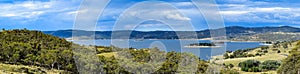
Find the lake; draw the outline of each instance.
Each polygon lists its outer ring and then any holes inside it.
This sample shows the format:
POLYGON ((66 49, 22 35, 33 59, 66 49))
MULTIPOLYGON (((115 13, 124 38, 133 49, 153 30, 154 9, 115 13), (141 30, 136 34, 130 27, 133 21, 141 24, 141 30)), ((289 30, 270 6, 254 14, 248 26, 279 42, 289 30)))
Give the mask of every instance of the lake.
POLYGON ((93 41, 76 41, 75 43, 81 44, 84 45, 91 45, 108 46, 113 45, 118 47, 125 48, 131 47, 139 49, 143 48, 147 48, 156 47, 160 48, 160 50, 170 52, 170 51, 183 52, 189 52, 195 54, 201 58, 202 59, 208 59, 212 56, 217 55, 221 55, 226 51, 232 51, 236 50, 241 49, 255 48, 261 46, 260 43, 261 42, 227 42, 221 43, 224 45, 219 45, 222 47, 218 48, 187 48, 183 47, 193 43, 206 42, 212 42, 208 40, 132 40, 134 39, 127 40, 115 39, 113 40, 95 40, 95 45, 93 41))

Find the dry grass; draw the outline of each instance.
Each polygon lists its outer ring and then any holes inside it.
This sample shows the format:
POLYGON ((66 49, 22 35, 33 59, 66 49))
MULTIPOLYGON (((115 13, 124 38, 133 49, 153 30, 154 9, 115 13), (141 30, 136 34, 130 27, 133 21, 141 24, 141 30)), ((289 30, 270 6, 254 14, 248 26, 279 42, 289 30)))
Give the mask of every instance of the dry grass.
POLYGON ((50 70, 43 68, 35 66, 30 66, 18 65, 2 64, 1 62, 0 67, 0 74, 26 74, 25 71, 27 68, 27 72, 28 71, 35 74, 40 74, 44 72, 44 73, 49 74, 59 74, 59 73, 64 71, 60 70, 50 70))
POLYGON ((98 56, 111 57, 118 55, 117 54, 117 52, 108 52, 110 53, 105 53, 97 54, 98 56))
MULTIPOLYGON (((234 69, 240 70, 238 66, 239 63, 243 61, 250 60, 257 60, 262 62, 268 60, 276 60, 281 61, 285 59, 289 53, 288 52, 295 47, 296 43, 293 43, 291 47, 290 45, 289 48, 285 49, 281 47, 282 48, 276 48, 281 51, 281 53, 277 53, 277 51, 275 51, 271 50, 275 48, 270 48, 268 49, 268 53, 265 53, 265 55, 252 57, 236 58, 229 59, 219 60, 211 60, 214 62, 220 64, 224 63, 227 64, 232 64, 234 65, 234 69)), ((248 72, 238 71, 242 74, 259 74, 263 73, 272 74, 277 74, 276 71, 260 72, 248 72)), ((258 50, 261 50, 261 48, 258 48, 248 52, 248 54, 256 54, 258 50)), ((221 55, 219 56, 212 57, 215 59, 219 59, 224 57, 221 55)))

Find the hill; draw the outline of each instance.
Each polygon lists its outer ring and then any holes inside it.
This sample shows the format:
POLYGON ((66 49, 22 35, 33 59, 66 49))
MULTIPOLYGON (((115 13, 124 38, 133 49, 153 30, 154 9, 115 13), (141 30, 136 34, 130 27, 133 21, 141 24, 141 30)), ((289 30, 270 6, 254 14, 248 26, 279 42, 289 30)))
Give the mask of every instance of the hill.
MULTIPOLYGON (((294 54, 299 52, 294 50, 298 49, 300 43, 298 42, 300 41, 293 41, 291 42, 283 42, 271 45, 272 46, 264 46, 256 48, 244 50, 239 50, 231 52, 227 52, 223 55, 217 56, 215 56, 213 60, 210 61, 220 64, 230 65, 234 66, 231 68, 237 70, 242 74, 260 74, 264 73, 271 74, 279 74, 283 72, 283 73, 292 74, 297 74, 288 71, 292 71, 291 65, 295 65, 298 63, 293 63, 290 59, 294 58, 290 55, 296 55, 294 54), (250 72, 240 71, 242 70, 240 66, 239 68, 239 64, 242 62, 248 61, 251 60, 255 60, 261 62, 260 64, 261 64, 266 61, 277 61, 281 63, 280 67, 274 68, 276 69, 269 70, 261 69, 264 67, 259 66, 260 70, 259 72, 250 72), (222 58, 225 60, 217 60, 220 59, 222 58)), ((293 61, 297 61, 296 57, 293 61)))
POLYGON ((231 40, 236 41, 269 41, 273 42, 282 41, 291 41, 300 40, 300 33, 298 32, 269 32, 265 33, 262 33, 253 35, 245 36, 236 36, 235 38, 231 38, 231 40))
POLYGON ((300 41, 298 41, 297 40, 296 45, 289 53, 291 53, 283 60, 283 64, 281 65, 277 71, 277 73, 281 73, 292 74, 298 74, 300 72, 299 67, 300 69, 300 41))
MULTIPOLYGON (((250 36, 258 34, 260 34, 264 35, 264 33, 282 32, 283 33, 295 33, 300 32, 300 28, 292 27, 288 26, 274 27, 246 27, 234 26, 230 26, 232 27, 227 27, 218 29, 214 29, 208 30, 210 29, 200 31, 196 31, 196 32, 198 39, 207 38, 211 37, 210 36, 210 31, 215 31, 226 30, 227 37, 230 39, 234 39, 238 38, 242 36, 250 36)), ((112 38, 115 39, 121 39, 125 37, 124 33, 127 33, 131 31, 113 31, 115 32, 109 31, 94 31, 74 30, 59 30, 57 31, 44 31, 44 33, 63 38, 71 38, 72 36, 72 32, 74 32, 76 33, 75 37, 89 37, 93 36, 94 33, 97 40, 98 39, 111 39, 111 34, 113 33, 117 34, 117 36, 112 38)), ((178 37, 179 36, 184 37, 181 39, 195 39, 192 31, 132 31, 131 36, 130 34, 130 39, 178 39, 178 37), (178 36, 177 36, 176 34, 178 34, 178 36)))
MULTIPOLYGON (((185 73, 189 72, 194 73, 211 73, 214 68, 210 65, 223 65, 217 60, 210 63, 202 60, 196 56, 189 53, 169 52, 163 52, 156 48, 139 49, 139 50, 132 48, 120 48, 112 46, 109 47, 97 46, 93 50, 94 46, 82 46, 74 44, 64 39, 46 34, 39 31, 21 30, 2 30, 0 33, 0 52, 0 73, 61 73, 65 74, 74 73, 82 73, 86 74, 93 73, 107 73, 111 74, 118 73, 124 73, 128 74, 135 73, 147 73, 148 70, 158 70, 154 73, 185 73), (161 55, 162 56, 166 56, 166 62, 152 62, 148 59, 154 57, 149 55, 155 53, 155 58, 162 59, 161 55), (92 59, 85 59, 93 56, 94 55, 89 55, 91 51, 95 51, 97 57, 92 59), (129 71, 119 65, 129 65, 130 68, 134 69, 134 71, 129 71), (161 65, 161 68, 157 68, 139 67, 140 66, 151 66, 154 65, 161 65), (196 59, 197 67, 190 65, 191 61, 196 59), (179 63, 188 65, 181 69, 178 69, 180 64, 179 63), (196 72, 192 72, 193 68, 198 70, 196 72), (80 66, 80 70, 76 70, 78 65, 80 66), (135 62, 129 62, 131 58, 135 62), (76 65, 75 60, 80 63, 76 65), (84 52, 86 53, 76 53, 78 52, 84 52), (1 66, 5 67, 7 68, 1 68, 1 66), (75 49, 77 52, 73 52, 75 49), (183 61, 179 59, 185 59, 183 61), (97 63, 94 66, 93 63, 97 63), (117 63, 121 61, 121 63, 117 63)), ((296 63, 291 61, 297 61, 298 57, 298 50, 300 43, 283 42, 281 43, 275 44, 269 47, 262 47, 237 51, 231 52, 233 53, 228 53, 230 57, 224 60, 224 69, 221 70, 221 73, 228 74, 237 74, 237 71, 243 73, 254 73, 252 72, 247 72, 239 71, 239 63, 245 61, 253 59, 263 62, 269 60, 283 61, 282 64, 286 64, 291 65, 296 63), (226 64, 234 64, 232 69, 231 66, 226 64), (286 55, 296 55, 294 56, 288 56, 286 55), (293 58, 296 57, 297 59, 293 58)), ((281 66, 277 72, 287 72, 292 67, 288 66, 282 65, 281 66)), ((267 72, 276 73, 276 71, 272 70, 271 69, 263 72, 267 72)), ((298 70, 293 70, 294 73, 298 70)))
POLYGON ((128 74, 139 73, 143 74, 152 71, 156 74, 160 74, 165 73, 169 74, 176 73, 205 73, 209 64, 196 56, 192 54, 188 53, 172 52, 165 52, 155 48, 139 49, 139 50, 132 48, 120 48, 112 46, 108 47, 98 46, 83 46, 77 45, 67 41, 64 39, 46 34, 39 31, 32 31, 24 29, 21 30, 17 29, 15 30, 2 30, 0 33, 0 51, 0 73, 4 73, 21 74, 25 73, 28 74, 41 74, 46 73, 51 74, 55 73, 60 74, 94 74, 98 73, 109 74, 128 74), (165 59, 165 61, 159 60, 149 60, 154 58, 161 59, 165 59), (92 52, 98 55, 91 55, 92 52), (122 66, 126 65, 126 69, 122 66), (185 67, 180 67, 182 65, 185 67))
POLYGON ((56 69, 58 70, 71 71, 76 73, 76 67, 74 59, 71 57, 73 56, 72 52, 71 47, 74 44, 58 37, 53 36, 45 34, 39 31, 20 30, 16 29, 17 30, 2 30, 0 33, 0 59, 0 63, 6 64, 17 65, 24 65, 41 67, 45 69, 51 69, 55 70, 56 69))

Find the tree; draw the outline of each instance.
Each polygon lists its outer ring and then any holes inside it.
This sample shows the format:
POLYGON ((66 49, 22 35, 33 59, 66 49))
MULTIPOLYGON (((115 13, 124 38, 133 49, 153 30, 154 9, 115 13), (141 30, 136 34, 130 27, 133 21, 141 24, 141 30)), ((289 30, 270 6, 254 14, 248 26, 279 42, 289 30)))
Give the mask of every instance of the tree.
POLYGON ((227 52, 222 56, 226 59, 230 58, 230 56, 227 52))

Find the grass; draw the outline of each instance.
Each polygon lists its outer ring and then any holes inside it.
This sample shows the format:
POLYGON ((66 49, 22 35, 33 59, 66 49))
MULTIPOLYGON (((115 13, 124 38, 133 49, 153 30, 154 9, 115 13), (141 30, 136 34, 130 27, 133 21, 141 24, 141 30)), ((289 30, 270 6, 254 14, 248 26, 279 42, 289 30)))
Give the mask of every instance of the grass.
MULTIPOLYGON (((291 47, 290 45, 289 48, 285 49, 281 47, 276 49, 281 50, 281 53, 277 53, 277 51, 275 51, 271 50, 276 48, 270 48, 273 46, 270 46, 269 50, 268 48, 268 53, 265 53, 265 55, 252 57, 235 58, 230 59, 216 60, 214 59, 219 59, 224 57, 222 55, 218 56, 215 56, 213 61, 214 62, 218 64, 224 64, 222 63, 228 64, 232 64, 234 65, 233 69, 241 70, 240 69, 238 66, 239 63, 243 61, 250 60, 257 60, 261 62, 268 60, 274 60, 281 61, 285 59, 289 53, 288 52, 296 46, 296 43, 293 43, 291 47)), ((277 74, 276 71, 259 72, 250 72, 238 71, 242 74, 260 74, 264 73, 271 74, 277 74)), ((256 54, 257 52, 257 51, 261 50, 261 48, 257 48, 255 49, 246 53, 251 54, 256 54)))
POLYGON ((223 61, 225 64, 233 64, 234 66, 238 66, 238 62, 239 63, 243 61, 250 60, 257 60, 262 62, 268 60, 276 60, 280 61, 286 58, 288 56, 285 56, 281 54, 268 54, 261 56, 251 57, 239 58, 227 59, 223 61))
POLYGON ((0 74, 26 74, 30 73, 35 74, 60 74, 60 73, 65 71, 59 70, 53 70, 55 69, 49 70, 45 68, 34 66, 17 65, 6 64, 0 63, 0 74))
POLYGON ((108 52, 110 53, 105 53, 97 54, 98 56, 111 57, 116 56, 117 52, 108 52))
POLYGON ((248 72, 238 71, 242 74, 264 74, 262 73, 271 74, 277 74, 276 71, 272 71, 262 72, 248 72))

